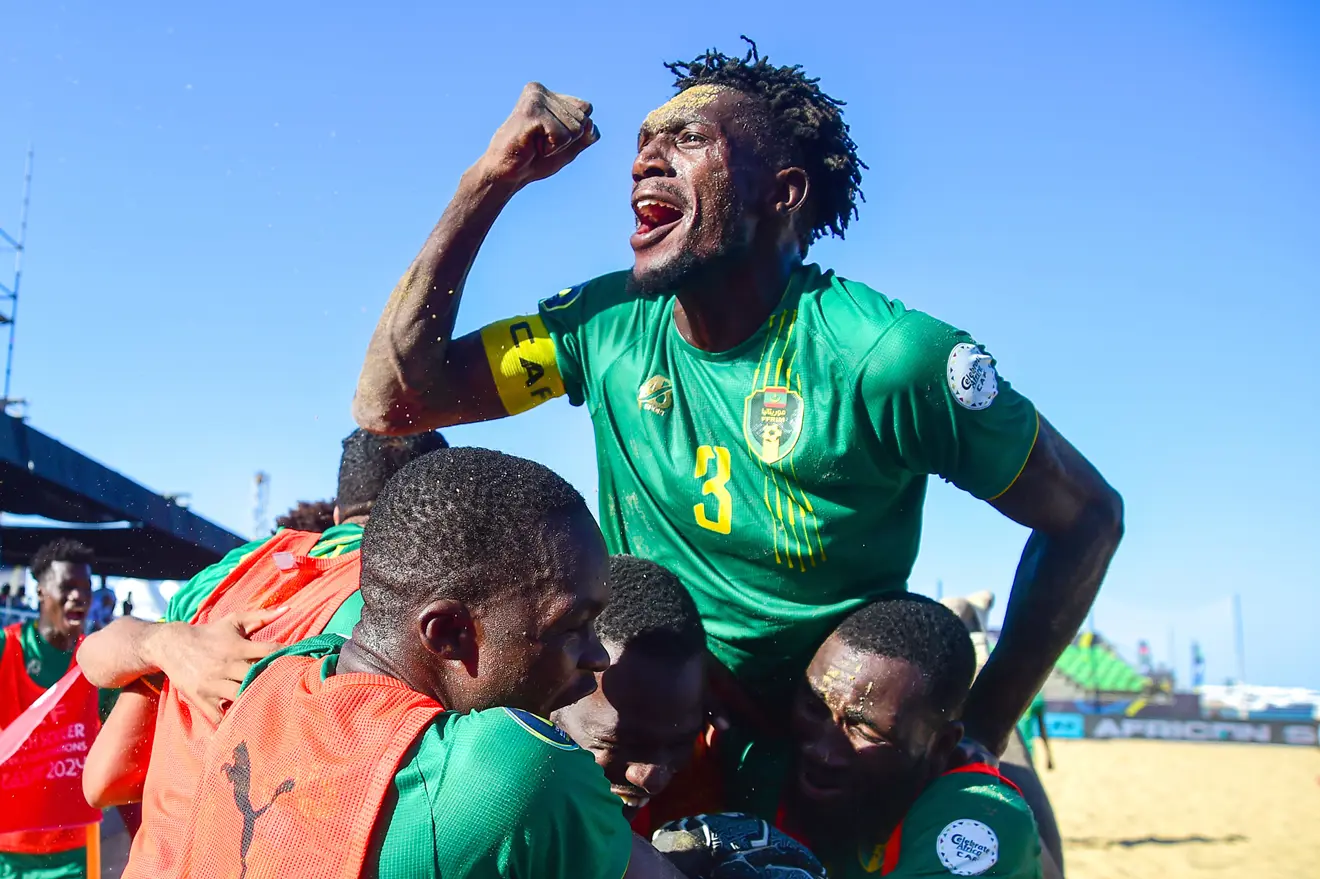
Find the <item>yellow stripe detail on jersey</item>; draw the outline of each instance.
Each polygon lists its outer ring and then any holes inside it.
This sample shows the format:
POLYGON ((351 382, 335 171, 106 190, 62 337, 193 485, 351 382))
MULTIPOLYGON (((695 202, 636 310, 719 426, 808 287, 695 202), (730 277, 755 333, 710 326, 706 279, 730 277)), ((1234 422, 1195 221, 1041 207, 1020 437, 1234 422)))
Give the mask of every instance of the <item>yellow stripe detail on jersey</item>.
POLYGON ((1010 483, 1002 490, 992 497, 987 499, 989 503, 998 499, 1008 492, 1017 482, 1025 469, 1039 439, 1040 429, 1040 417, 1037 411, 1035 429, 1032 442, 1025 459, 1010 483))
POLYGON ((506 412, 511 415, 518 414, 566 393, 558 368, 554 342, 539 315, 528 315, 509 319, 490 324, 481 330, 482 343, 496 388, 506 412))

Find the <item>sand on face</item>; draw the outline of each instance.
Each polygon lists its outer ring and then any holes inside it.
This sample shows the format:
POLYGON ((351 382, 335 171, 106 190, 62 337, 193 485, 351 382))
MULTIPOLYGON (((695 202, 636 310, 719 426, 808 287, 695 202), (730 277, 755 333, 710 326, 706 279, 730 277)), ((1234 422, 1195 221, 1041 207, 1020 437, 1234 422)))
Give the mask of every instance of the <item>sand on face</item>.
POLYGON ((1046 772, 1039 742, 1036 749, 1037 767, 1053 804, 1064 843, 1068 879, 1189 879, 1228 877, 1235 879, 1320 879, 1320 749, 1264 745, 1133 741, 1070 741, 1052 741, 1056 769, 1046 772))

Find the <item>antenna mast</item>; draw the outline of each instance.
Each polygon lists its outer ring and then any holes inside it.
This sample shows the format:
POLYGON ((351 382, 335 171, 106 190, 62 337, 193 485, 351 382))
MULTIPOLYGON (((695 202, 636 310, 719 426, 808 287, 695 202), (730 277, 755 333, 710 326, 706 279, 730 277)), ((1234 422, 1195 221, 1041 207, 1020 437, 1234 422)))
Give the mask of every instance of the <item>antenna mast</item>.
POLYGON ((23 258, 25 247, 34 150, 30 145, 27 155, 24 176, 23 193, 17 239, 0 227, 0 249, 13 250, 15 254, 14 273, 12 286, 0 285, 0 325, 8 326, 8 338, 3 397, 0 404, 5 412, 13 404, 24 401, 11 399, 11 384, 17 313, 23 258))

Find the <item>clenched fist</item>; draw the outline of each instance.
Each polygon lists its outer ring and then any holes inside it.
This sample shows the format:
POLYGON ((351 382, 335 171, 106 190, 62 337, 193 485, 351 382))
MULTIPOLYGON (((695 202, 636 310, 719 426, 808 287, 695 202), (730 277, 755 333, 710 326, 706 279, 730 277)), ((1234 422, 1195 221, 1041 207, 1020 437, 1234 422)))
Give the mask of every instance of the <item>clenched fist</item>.
POLYGON ((577 98, 552 92, 539 83, 532 82, 525 86, 512 113, 495 133, 481 161, 485 172, 491 178, 519 188, 557 173, 601 136, 591 119, 592 105, 577 98))

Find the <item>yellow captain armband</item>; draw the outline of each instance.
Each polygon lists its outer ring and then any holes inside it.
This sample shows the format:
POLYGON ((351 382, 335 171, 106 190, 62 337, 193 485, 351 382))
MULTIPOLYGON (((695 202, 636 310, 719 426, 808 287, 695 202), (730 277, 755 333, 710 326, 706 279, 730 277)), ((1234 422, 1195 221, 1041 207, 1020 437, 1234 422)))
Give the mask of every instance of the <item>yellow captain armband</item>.
POLYGON ((558 368, 554 343, 541 318, 535 314, 503 320, 487 326, 481 330, 482 343, 500 399, 507 413, 511 415, 523 412, 566 392, 558 368))

